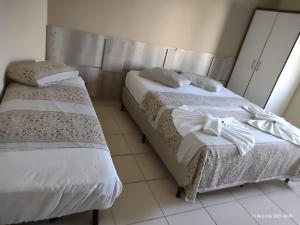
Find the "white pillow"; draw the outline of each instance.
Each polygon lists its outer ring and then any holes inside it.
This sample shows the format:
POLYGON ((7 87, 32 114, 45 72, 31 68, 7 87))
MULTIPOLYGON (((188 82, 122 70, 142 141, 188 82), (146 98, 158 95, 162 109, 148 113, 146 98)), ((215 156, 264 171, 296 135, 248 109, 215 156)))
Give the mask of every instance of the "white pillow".
POLYGON ((13 65, 8 67, 7 72, 8 77, 16 81, 30 86, 39 87, 43 87, 52 85, 67 79, 73 78, 78 76, 79 72, 74 68, 61 63, 56 63, 49 61, 43 61, 39 62, 33 62, 21 63, 13 65))
POLYGON ((185 86, 190 84, 192 82, 179 74, 173 71, 161 68, 148 68, 150 69, 145 69, 140 72, 140 76, 144 78, 158 82, 170 87, 175 88, 177 88, 185 86))
POLYGON ((185 77, 191 81, 191 84, 198 87, 208 91, 211 92, 219 92, 223 87, 223 85, 219 82, 208 77, 195 74, 189 73, 182 73, 181 75, 185 77))

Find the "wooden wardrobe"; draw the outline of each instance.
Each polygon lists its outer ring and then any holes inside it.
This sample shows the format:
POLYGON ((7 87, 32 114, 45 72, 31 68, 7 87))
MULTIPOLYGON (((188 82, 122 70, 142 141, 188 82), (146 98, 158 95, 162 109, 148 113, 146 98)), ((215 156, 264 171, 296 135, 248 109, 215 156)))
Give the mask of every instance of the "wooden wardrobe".
POLYGON ((252 102, 262 107, 279 114, 283 113, 289 100, 297 87, 300 79, 300 71, 291 70, 291 66, 295 66, 295 62, 300 68, 300 45, 297 41, 299 36, 300 28, 300 14, 295 13, 257 9, 255 12, 242 46, 229 81, 227 87, 229 89, 252 102))

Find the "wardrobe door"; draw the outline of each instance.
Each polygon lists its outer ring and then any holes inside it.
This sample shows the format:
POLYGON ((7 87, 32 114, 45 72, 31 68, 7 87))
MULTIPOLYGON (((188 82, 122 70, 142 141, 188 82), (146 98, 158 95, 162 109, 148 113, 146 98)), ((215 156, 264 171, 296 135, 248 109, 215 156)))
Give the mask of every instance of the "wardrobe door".
POLYGON ((300 60, 300 36, 298 36, 297 40, 290 55, 289 56, 287 61, 272 92, 272 93, 266 104, 265 109, 274 113, 280 116, 282 116, 286 109, 296 90, 300 82, 300 68, 299 64, 300 60))
POLYGON ((270 96, 280 74, 297 39, 300 29, 300 14, 283 13, 279 13, 278 17, 262 54, 251 79, 248 87, 244 96, 248 100, 262 107, 264 107, 268 100, 269 96, 270 96))
POLYGON ((255 67, 262 52, 269 35, 275 22, 278 12, 258 10, 256 10, 250 26, 246 36, 232 73, 228 84, 227 88, 240 95, 243 96, 253 73, 255 67))

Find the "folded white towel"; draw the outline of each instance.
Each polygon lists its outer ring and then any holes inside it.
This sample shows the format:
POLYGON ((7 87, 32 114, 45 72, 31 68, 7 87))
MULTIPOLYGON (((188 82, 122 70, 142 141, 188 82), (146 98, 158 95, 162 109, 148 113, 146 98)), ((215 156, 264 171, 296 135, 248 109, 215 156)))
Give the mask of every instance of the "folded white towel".
POLYGON ((243 106, 244 109, 251 113, 254 117, 254 119, 252 120, 247 121, 248 124, 258 129, 271 134, 277 137, 281 138, 294 144, 300 146, 300 131, 299 129, 288 122, 283 118, 278 116, 259 107, 254 105, 252 106, 243 106))
POLYGON ((244 155, 248 152, 254 147, 255 141, 254 137, 249 129, 235 119, 233 118, 220 118, 204 113, 203 113, 192 106, 183 105, 173 110, 172 115, 174 124, 177 130, 183 137, 190 133, 198 131, 203 131, 204 133, 213 135, 217 136, 221 136, 235 144, 238 148, 240 154, 244 155))

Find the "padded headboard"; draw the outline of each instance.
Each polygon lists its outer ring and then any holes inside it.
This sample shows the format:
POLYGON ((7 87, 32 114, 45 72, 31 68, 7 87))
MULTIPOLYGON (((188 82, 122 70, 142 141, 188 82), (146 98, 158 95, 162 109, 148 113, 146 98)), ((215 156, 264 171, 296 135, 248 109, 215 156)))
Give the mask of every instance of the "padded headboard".
POLYGON ((62 62, 78 68, 80 74, 86 82, 86 85, 91 96, 95 97, 110 98, 119 98, 122 86, 124 82, 126 72, 130 70, 139 70, 144 68, 157 67, 162 67, 175 70, 181 72, 189 72, 211 77, 224 83, 226 83, 229 77, 235 58, 233 57, 225 57, 217 56, 207 53, 202 53, 175 48, 159 46, 142 42, 124 39, 71 29, 64 27, 52 25, 47 25, 47 36, 46 59, 62 62))

